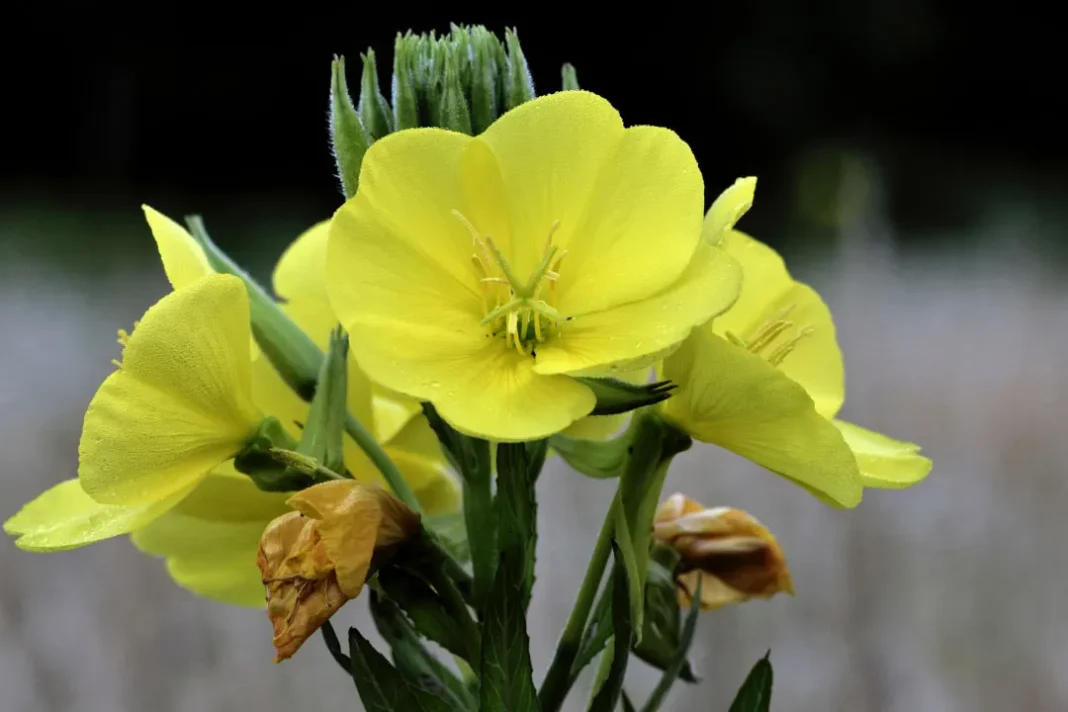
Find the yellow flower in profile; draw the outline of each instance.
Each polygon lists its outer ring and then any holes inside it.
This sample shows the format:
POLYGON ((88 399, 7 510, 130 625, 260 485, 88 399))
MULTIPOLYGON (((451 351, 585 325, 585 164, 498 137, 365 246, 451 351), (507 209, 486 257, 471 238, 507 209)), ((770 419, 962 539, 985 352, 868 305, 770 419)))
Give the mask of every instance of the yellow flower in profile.
POLYGON ((654 539, 674 549, 680 558, 676 576, 676 589, 680 607, 689 608, 700 584, 701 594, 700 609, 708 611, 754 598, 769 598, 779 592, 793 594, 793 584, 783 553, 774 537, 760 522, 744 511, 725 507, 707 508, 681 494, 674 494, 661 504, 654 517, 654 539))
MULTIPOLYGON (((288 511, 285 494, 263 492, 227 461, 176 507, 129 528, 134 544, 145 553, 165 558, 168 571, 177 583, 198 594, 225 603, 256 608, 265 606, 264 589, 256 563, 260 536, 268 522, 288 511)), ((458 488, 418 403, 369 383, 350 358, 347 396, 349 411, 371 431, 406 478, 422 505, 431 513, 454 510, 459 504, 458 488)), ((322 288, 328 223, 322 221, 301 235, 286 251, 275 270, 274 289, 286 300, 281 307, 324 350, 335 321, 322 288)), ((213 271, 201 247, 181 225, 145 205, 145 215, 154 236, 167 277, 176 291, 213 271)), ((251 399, 265 414, 278 418, 294 438, 300 437, 299 426, 307 418, 309 405, 291 391, 252 338, 251 399)), ((381 482, 381 475, 351 439, 345 438, 345 466, 359 482, 381 482)))
POLYGON ((844 368, 830 311, 814 289, 791 278, 781 257, 773 249, 743 233, 728 229, 720 242, 743 267, 743 287, 735 304, 725 313, 692 334, 682 347, 663 362, 662 375, 680 386, 662 408, 669 417, 698 440, 720 445, 800 484, 821 499, 836 506, 853 507, 861 501, 863 487, 898 488, 914 485, 928 474, 932 462, 919 454, 919 446, 893 439, 836 419, 844 399, 844 368))
POLYGON ((79 449, 79 476, 45 492, 5 523, 5 531, 18 536, 17 545, 30 551, 51 551, 73 548, 129 532, 153 522, 188 496, 220 465, 238 453, 260 425, 262 417, 250 398, 249 307, 244 285, 236 277, 217 275, 199 279, 163 298, 147 311, 125 343, 121 365, 99 388, 87 409, 79 449))
POLYGON ((336 480, 313 486, 293 496, 288 503, 295 509, 273 520, 262 533, 257 560, 267 592, 267 611, 273 625, 277 662, 291 657, 302 644, 347 601, 359 595, 372 568, 391 556, 398 546, 419 535, 420 517, 380 486, 361 484, 351 480, 336 480))
MULTIPOLYGON (((349 411, 374 436, 397 465, 419 500, 429 513, 453 510, 459 503, 458 488, 418 402, 370 382, 350 356, 348 367, 348 388, 347 403, 349 411)), ((304 232, 287 249, 277 264, 273 277, 274 290, 282 298, 281 309, 322 349, 326 349, 331 330, 337 323, 326 294, 325 283, 327 241, 330 222, 322 221, 304 232)), ((202 248, 183 226, 150 207, 144 205, 145 216, 156 242, 167 277, 175 289, 204 274, 214 273, 202 248)), ((255 348, 252 364, 252 398, 265 414, 276 417, 293 437, 299 438, 300 426, 307 417, 309 404, 292 391, 262 352, 255 348)), ((381 474, 351 438, 344 439, 346 466, 355 479, 366 482, 384 483, 381 474)))
POLYGON ((383 386, 433 403, 444 419, 462 432, 500 441, 530 440, 560 432, 592 411, 596 397, 574 375, 622 374, 655 363, 699 325, 728 307, 737 294, 740 273, 722 249, 700 240, 704 195, 701 173, 688 146, 670 130, 646 126, 626 127, 610 103, 586 91, 566 91, 534 99, 508 112, 477 137, 434 128, 399 131, 375 142, 365 154, 358 193, 335 213, 330 229, 327 287, 336 314, 352 336, 352 352, 363 370, 383 386))

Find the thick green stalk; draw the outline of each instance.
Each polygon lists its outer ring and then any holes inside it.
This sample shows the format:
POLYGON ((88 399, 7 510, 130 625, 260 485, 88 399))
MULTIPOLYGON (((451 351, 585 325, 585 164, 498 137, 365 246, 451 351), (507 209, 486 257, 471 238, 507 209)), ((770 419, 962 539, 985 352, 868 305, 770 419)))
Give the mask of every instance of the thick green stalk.
POLYGON ((618 495, 610 507, 595 545, 573 609, 569 617, 539 692, 539 700, 542 712, 558 712, 569 690, 572 666, 581 646, 582 639, 591 610, 610 555, 615 528, 615 509, 618 505, 618 495))

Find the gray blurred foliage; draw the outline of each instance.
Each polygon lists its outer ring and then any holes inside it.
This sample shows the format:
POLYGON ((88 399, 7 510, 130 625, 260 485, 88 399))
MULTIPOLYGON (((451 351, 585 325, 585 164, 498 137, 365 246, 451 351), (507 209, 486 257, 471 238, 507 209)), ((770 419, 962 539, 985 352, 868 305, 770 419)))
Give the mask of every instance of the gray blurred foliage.
MULTIPOLYGON (((847 419, 923 445, 936 466, 926 482, 905 492, 870 492, 856 511, 833 511, 784 481, 726 452, 702 446, 680 458, 664 492, 683 491, 707 504, 740 506, 758 517, 779 537, 791 565, 798 593, 702 616, 692 660, 705 681, 700 687, 676 686, 665 710, 723 710, 751 664, 770 648, 776 671, 775 708, 792 712, 1068 710, 1068 483, 1067 384, 1062 368, 1068 347, 1068 292, 1041 245, 1059 234, 1032 205, 1008 198, 976 206, 978 229, 968 247, 895 250, 896 232, 883 220, 877 171, 868 166, 831 191, 833 243, 807 241, 803 232, 785 236, 793 272, 819 289, 835 313, 847 364, 847 419)), ((208 712, 228 710, 357 709, 355 692, 315 638, 290 662, 273 665, 269 626, 264 613, 224 607, 195 597, 172 584, 161 565, 120 540, 53 555, 28 555, 6 540, 0 542, 0 707, 3 712, 208 712)), ((10 206, 0 211, 0 368, 1 516, 5 518, 41 490, 74 474, 81 413, 117 352, 114 329, 126 327, 168 288, 136 206, 122 216, 57 212, 55 206, 10 206)), ((613 485, 581 478, 555 459, 539 481, 540 554, 530 627, 537 676, 541 676, 570 607, 613 485)), ((224 248, 231 234, 258 235, 265 254, 275 256, 301 228, 324 216, 285 217, 251 224, 243 216, 264 214, 262 206, 236 206, 212 230, 224 248)), ((634 661, 627 692, 638 702, 656 683, 655 672, 634 661)), ((355 601, 335 621, 372 632, 364 601, 355 601)), ((263 259, 252 267, 265 276, 271 264, 263 259)), ((582 695, 574 695, 570 709, 583 710, 582 695)))

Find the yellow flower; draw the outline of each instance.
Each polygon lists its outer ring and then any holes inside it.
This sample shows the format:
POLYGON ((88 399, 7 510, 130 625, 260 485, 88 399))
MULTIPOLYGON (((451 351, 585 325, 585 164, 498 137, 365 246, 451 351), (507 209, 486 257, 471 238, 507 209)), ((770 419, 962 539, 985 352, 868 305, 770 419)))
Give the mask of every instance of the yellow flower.
POLYGON ((399 131, 376 142, 365 154, 358 193, 337 211, 331 225, 326 283, 335 312, 351 335, 354 357, 372 379, 414 398, 431 401, 445 419, 462 432, 501 441, 533 440, 561 431, 591 412, 596 402, 591 390, 569 375, 624 373, 653 363, 735 299, 739 281, 737 266, 720 248, 701 241, 703 180, 689 147, 670 130, 646 126, 625 128, 618 113, 603 99, 587 92, 569 91, 538 98, 508 112, 477 138, 436 128, 399 131))
MULTIPOLYGON (((376 438, 397 465, 423 506, 431 513, 454 510, 459 500, 458 488, 418 402, 371 383, 350 356, 348 372, 347 408, 376 438)), ((290 245, 277 264, 273 277, 274 290, 282 299, 281 309, 321 348, 325 350, 331 330, 337 322, 327 298, 325 287, 326 253, 329 223, 324 221, 313 226, 290 245)), ((157 244, 165 271, 174 288, 179 288, 189 280, 212 270, 202 249, 185 228, 148 206, 144 206, 145 215, 157 244)), ((252 365, 252 399, 265 414, 276 417, 293 437, 300 437, 300 424, 307 419, 309 405, 289 388, 264 354, 255 349, 252 365)), ((344 439, 346 466, 356 480, 383 483, 382 475, 350 437, 344 439)))
MULTIPOLYGON (((181 504, 150 523, 136 527, 131 539, 142 552, 166 558, 168 571, 177 583, 194 592, 220 602, 261 609, 265 604, 262 581, 255 563, 260 535, 268 522, 287 511, 286 495, 260 491, 246 476, 235 471, 231 463, 223 464, 181 504)), ((417 403, 369 383, 350 358, 347 396, 349 411, 374 434, 406 478, 424 507, 431 513, 454 510, 459 502, 458 487, 442 456, 440 447, 417 403)), ((304 233, 288 248, 275 269, 274 290, 286 300, 281 307, 324 350, 335 321, 322 288, 328 223, 322 221, 304 233)), ((175 290, 205 274, 214 274, 201 247, 181 225, 145 205, 145 214, 159 249, 164 269, 175 290)), ((251 363, 251 400, 266 414, 278 418, 293 437, 300 437, 299 423, 306 421, 309 405, 289 388, 264 354, 255 348, 251 363)), ((352 439, 345 437, 345 459, 348 470, 360 482, 381 482, 381 476, 352 439)))
POLYGON ((701 589, 700 609, 707 611, 753 598, 769 598, 779 592, 793 593, 792 581, 783 553, 773 535, 753 517, 744 511, 723 507, 708 509, 681 494, 675 494, 660 505, 654 518, 654 538, 674 549, 681 556, 676 575, 676 588, 680 607, 689 608, 700 581, 701 589))
POLYGON ((288 502, 295 510, 273 520, 262 533, 257 560, 268 595, 267 611, 274 628, 274 644, 277 651, 276 662, 290 658, 304 642, 348 600, 359 595, 373 564, 380 564, 394 553, 397 546, 417 536, 420 526, 419 517, 383 488, 361 484, 351 480, 336 480, 311 487, 293 496, 288 502))
POLYGON ((194 491, 216 467, 233 457, 258 428, 262 417, 250 399, 248 300, 243 284, 236 277, 218 275, 201 278, 161 299, 147 311, 130 336, 125 336, 122 366, 105 380, 93 398, 86 413, 79 450, 79 479, 63 482, 44 493, 5 523, 5 531, 20 537, 16 543, 25 550, 50 551, 73 548, 132 531, 160 517, 194 491))
POLYGON ((718 444, 800 484, 821 499, 836 506, 853 507, 861 501, 863 487, 907 487, 925 478, 932 462, 919 454, 919 446, 895 440, 836 419, 844 399, 844 369, 830 310, 813 289, 792 279, 776 251, 743 233, 728 229, 721 244, 743 266, 743 287, 735 304, 724 314, 694 333, 680 349, 664 361, 662 375, 680 386, 663 407, 666 414, 698 440, 718 444))

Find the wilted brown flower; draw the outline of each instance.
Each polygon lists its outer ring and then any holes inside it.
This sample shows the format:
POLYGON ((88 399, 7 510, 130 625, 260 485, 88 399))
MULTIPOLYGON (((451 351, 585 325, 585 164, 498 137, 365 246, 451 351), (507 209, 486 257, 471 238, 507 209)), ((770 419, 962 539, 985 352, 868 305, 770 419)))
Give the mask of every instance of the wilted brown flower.
POLYGON ((267 610, 273 625, 277 662, 291 657, 302 644, 347 601, 360 593, 373 563, 378 564, 392 555, 397 547, 417 535, 420 527, 419 516, 383 488, 350 480, 336 480, 313 486, 294 495, 287 501, 295 510, 277 518, 268 525, 260 540, 258 563, 267 592, 267 610))
POLYGON ((753 598, 768 598, 779 592, 793 593, 792 581, 784 556, 773 535, 754 518, 744 511, 725 507, 707 508, 681 494, 675 494, 662 503, 654 517, 654 538, 672 548, 681 556, 676 578, 676 585, 680 606, 689 607, 700 580, 701 584, 701 609, 706 611, 753 598))

